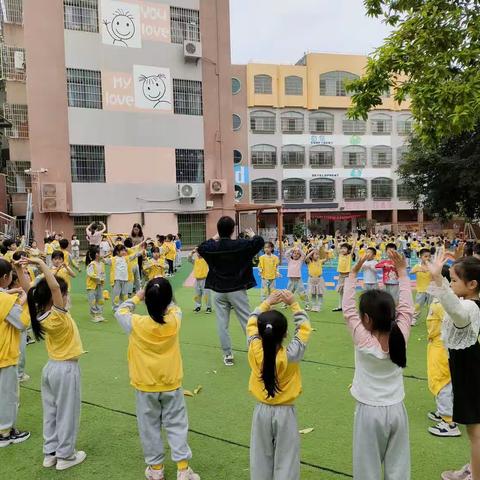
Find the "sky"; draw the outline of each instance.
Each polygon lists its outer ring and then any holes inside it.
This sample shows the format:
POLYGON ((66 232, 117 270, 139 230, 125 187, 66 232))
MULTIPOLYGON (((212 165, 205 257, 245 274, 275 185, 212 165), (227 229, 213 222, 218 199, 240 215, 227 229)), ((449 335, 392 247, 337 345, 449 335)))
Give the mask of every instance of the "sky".
POLYGON ((374 50, 388 34, 388 28, 378 19, 373 19, 366 16, 363 0, 230 0, 232 64, 245 64, 250 62, 279 63, 291 64, 299 60, 305 52, 321 52, 359 54, 366 55, 374 50))

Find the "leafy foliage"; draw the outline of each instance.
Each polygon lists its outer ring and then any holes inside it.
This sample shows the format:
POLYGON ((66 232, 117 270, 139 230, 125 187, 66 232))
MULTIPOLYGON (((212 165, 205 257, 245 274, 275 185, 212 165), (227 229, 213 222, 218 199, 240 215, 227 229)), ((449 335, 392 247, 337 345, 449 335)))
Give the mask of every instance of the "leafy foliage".
POLYGON ((480 119, 480 0, 364 0, 368 15, 381 18, 394 29, 382 45, 369 58, 364 77, 352 82, 346 87, 353 93, 350 114, 353 118, 367 118, 368 111, 382 103, 381 96, 387 90, 393 87, 395 100, 400 103, 410 98, 412 112, 417 122, 416 129, 424 142, 433 142, 474 129, 480 119))

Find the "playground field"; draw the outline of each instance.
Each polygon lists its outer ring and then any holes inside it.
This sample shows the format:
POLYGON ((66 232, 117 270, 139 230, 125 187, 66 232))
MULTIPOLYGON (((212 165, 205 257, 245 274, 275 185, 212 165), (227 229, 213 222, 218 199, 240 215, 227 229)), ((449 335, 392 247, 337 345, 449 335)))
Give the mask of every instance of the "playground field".
MULTIPOLYGON (((114 479, 131 480, 143 478, 144 465, 135 419, 134 391, 129 385, 126 359, 127 339, 115 321, 110 308, 106 308, 107 323, 94 324, 89 321, 84 274, 73 281, 72 313, 79 326, 87 354, 81 360, 83 406, 78 448, 87 451, 88 457, 85 463, 65 472, 42 469, 42 414, 40 392, 41 370, 47 359, 44 344, 38 343, 27 347, 27 371, 32 379, 21 387, 21 404, 18 427, 31 430, 32 436, 28 442, 0 450, 0 462, 3 478, 12 480, 69 478, 73 480, 114 479)), ((231 331, 235 346, 236 364, 233 368, 224 367, 218 341, 214 315, 192 313, 193 288, 182 287, 191 269, 185 264, 173 280, 176 299, 184 313, 181 339, 185 373, 184 388, 192 391, 201 385, 200 393, 187 399, 190 424, 190 442, 193 452, 192 467, 200 473, 203 480, 249 480, 249 441, 251 417, 254 402, 248 393, 249 368, 247 363, 245 339, 233 313, 231 331)), ((297 404, 300 429, 315 429, 301 438, 302 480, 339 480, 352 477, 351 451, 354 403, 348 389, 353 377, 353 348, 341 314, 330 312, 337 303, 336 293, 328 290, 323 312, 311 314, 314 333, 302 366, 304 392, 297 404)), ((412 479, 417 480, 438 480, 442 470, 463 465, 468 459, 468 443, 464 429, 462 438, 440 439, 427 434, 430 423, 425 414, 435 406, 426 383, 426 334, 424 316, 412 332, 408 353, 408 367, 405 371, 406 403, 410 420, 412 460, 412 479)), ((168 479, 176 478, 174 465, 168 457, 166 471, 168 479)), ((250 292, 252 309, 260 300, 259 289, 250 292)))

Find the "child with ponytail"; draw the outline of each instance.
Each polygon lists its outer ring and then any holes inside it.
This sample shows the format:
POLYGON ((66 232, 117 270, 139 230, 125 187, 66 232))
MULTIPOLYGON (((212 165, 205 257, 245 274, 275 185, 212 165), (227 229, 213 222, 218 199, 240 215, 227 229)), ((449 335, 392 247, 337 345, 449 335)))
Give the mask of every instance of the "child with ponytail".
POLYGON ((247 325, 249 363, 252 370, 248 389, 258 402, 253 415, 250 451, 250 464, 251 480, 300 480, 300 442, 294 402, 302 392, 302 385, 300 367, 312 329, 306 313, 300 306, 289 290, 273 292, 253 313, 247 325), (271 307, 282 302, 290 307, 295 321, 295 332, 293 338, 286 348, 282 344, 287 334, 288 323, 285 316, 271 307))
POLYGON ((365 291, 360 298, 359 311, 357 311, 355 300, 357 276, 366 260, 366 255, 357 263, 345 282, 343 305, 343 313, 355 345, 355 373, 351 390, 351 394, 357 401, 354 426, 353 463, 354 480, 369 480, 381 478, 383 468, 385 480, 410 480, 410 455, 408 417, 403 401, 405 396, 402 370, 406 365, 406 346, 410 332, 414 308, 405 258, 392 249, 389 256, 393 266, 399 274, 399 304, 396 308, 394 298, 388 292, 376 289, 365 291))
POLYGON ((49 359, 42 372, 41 390, 43 409, 43 433, 44 441, 43 450, 44 456, 43 467, 48 468, 56 466, 56 470, 64 470, 83 462, 87 453, 75 450, 79 425, 81 404, 79 359, 84 352, 77 325, 65 307, 68 301, 68 286, 64 278, 56 277, 42 260, 34 258, 24 260, 37 266, 44 275, 28 292, 28 303, 33 331, 37 340, 44 339, 49 359))

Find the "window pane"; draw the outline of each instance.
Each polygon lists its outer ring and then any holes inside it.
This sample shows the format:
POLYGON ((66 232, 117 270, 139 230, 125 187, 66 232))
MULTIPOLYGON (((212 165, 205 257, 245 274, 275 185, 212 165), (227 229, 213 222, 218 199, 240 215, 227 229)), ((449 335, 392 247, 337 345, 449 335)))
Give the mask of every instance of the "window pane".
POLYGON ((242 153, 238 150, 234 150, 233 153, 234 160, 234 164, 238 164, 241 163, 242 159, 242 153))
POLYGON ((326 113, 316 113, 310 115, 310 133, 332 133, 334 126, 334 119, 333 115, 326 113))
POLYGON ((81 145, 70 145, 71 157, 71 164, 72 182, 85 183, 105 183, 105 161, 104 148, 103 146, 81 145))
POLYGON ((258 202, 272 202, 277 200, 278 196, 278 185, 276 181, 272 180, 253 180, 251 186, 252 184, 252 200, 258 202))
POLYGON ((92 32, 99 32, 98 19, 98 0, 64 0, 64 25, 65 29, 92 32))
POLYGON ((326 180, 312 180, 310 183, 310 197, 312 201, 318 201, 333 200, 335 197, 335 185, 334 181, 326 180))
POLYGON ((392 198, 393 194, 393 183, 391 179, 382 178, 378 179, 372 179, 372 198, 377 199, 388 199, 392 198))
POLYGON ((365 181, 357 179, 351 180, 345 180, 343 183, 343 195, 344 199, 355 200, 362 200, 366 199, 367 195, 367 185, 365 181))
POLYGON ((200 28, 199 11, 195 10, 176 7, 171 6, 170 9, 171 37, 171 43, 183 44, 185 39, 198 42, 200 41, 200 28))
POLYGON ((233 130, 237 130, 240 129, 241 125, 241 119, 239 115, 235 114, 233 114, 232 117, 232 122, 233 130))
POLYGON ((253 112, 250 117, 250 123, 251 131, 257 133, 274 133, 276 129, 276 119, 275 114, 268 112, 253 112))
POLYGON ((203 150, 183 149, 175 149, 176 165, 176 179, 177 183, 204 183, 204 154, 203 150))
POLYGON ((185 246, 189 246, 191 247, 196 246, 206 240, 206 214, 177 214, 178 226, 178 231, 182 236, 182 241, 185 246))
POLYGON ((272 79, 270 76, 266 75, 256 75, 254 78, 254 90, 256 94, 272 94, 272 79))
POLYGON ((358 78, 358 76, 354 74, 347 72, 336 71, 334 72, 330 72, 320 75, 320 95, 325 96, 346 96, 347 94, 345 87, 345 83, 353 80, 358 78))
POLYGON ((301 77, 295 76, 289 76, 285 78, 285 95, 302 95, 303 93, 303 80, 301 77))
POLYGON ((241 88, 241 84, 240 80, 236 78, 232 78, 232 94, 234 94, 234 95, 240 92, 241 88))
POLYGON ((67 68, 67 81, 68 103, 69 107, 102 109, 102 90, 101 73, 100 71, 76 69, 67 68))
POLYGON ((80 249, 84 251, 88 249, 88 243, 86 239, 86 227, 90 225, 93 222, 97 223, 102 222, 107 226, 107 216, 102 216, 90 215, 88 216, 73 216, 74 232, 80 242, 80 249))
POLYGON ((304 180, 296 179, 289 180, 284 180, 282 183, 282 197, 286 202, 291 201, 295 201, 304 202, 306 195, 306 183, 304 180))
POLYGON ((174 108, 174 114, 195 115, 203 115, 202 94, 202 82, 200 81, 185 80, 179 79, 173 79, 173 86, 174 108))
POLYGON ((276 165, 276 150, 274 147, 267 145, 258 145, 253 147, 252 146, 251 157, 251 163, 253 167, 258 168, 274 168, 276 165))

